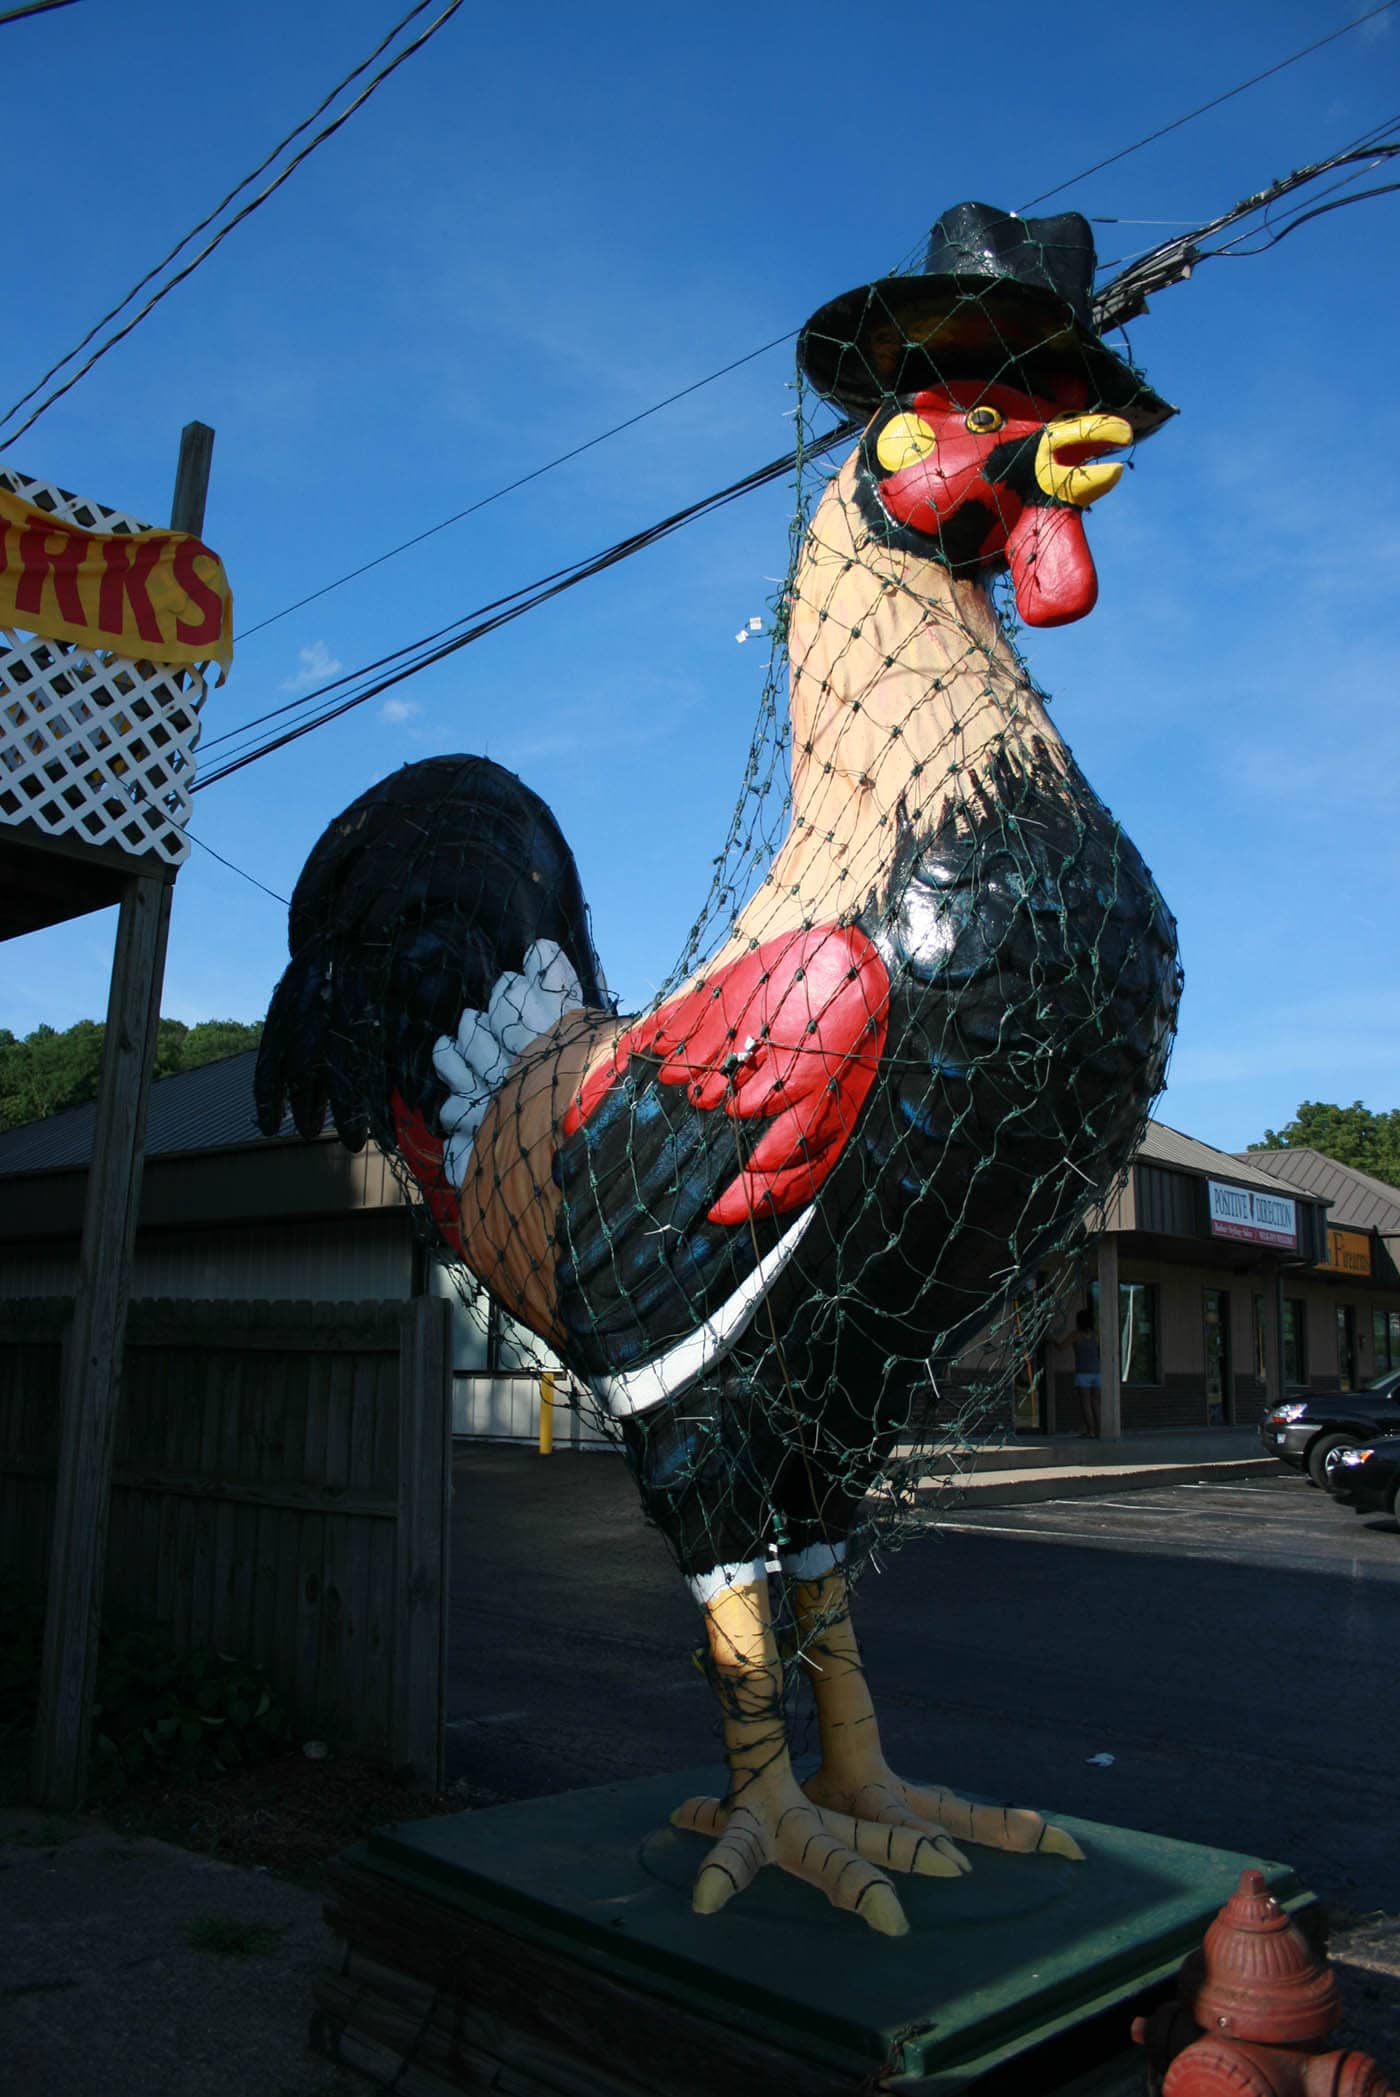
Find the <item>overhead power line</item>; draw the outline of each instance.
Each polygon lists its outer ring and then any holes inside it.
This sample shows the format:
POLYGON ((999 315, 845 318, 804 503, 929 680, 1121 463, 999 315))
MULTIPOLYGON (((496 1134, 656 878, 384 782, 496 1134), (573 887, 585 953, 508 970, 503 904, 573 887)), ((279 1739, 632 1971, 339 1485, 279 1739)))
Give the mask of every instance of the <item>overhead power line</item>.
POLYGON ((186 828, 183 834, 204 852, 229 870, 234 872, 279 904, 290 907, 290 900, 272 889, 212 847, 205 840, 186 828))
MULTIPOLYGON (((406 539, 245 628, 236 638, 243 640, 329 594, 624 431, 796 336, 794 329, 591 438, 579 443, 538 467, 406 539)), ((1306 47, 1282 59, 1076 175, 1061 182, 1020 208, 1024 211, 1133 154, 1218 107, 1399 5, 1400 0, 1383 0, 1381 4, 1306 47)), ((900 274, 915 266, 924 249, 924 235, 906 251, 891 273, 900 274)))
MULTIPOLYGON (((442 13, 374 75, 352 102, 326 125, 178 271, 162 284, 129 320, 100 344, 74 374, 40 401, 28 418, 4 437, 6 444, 16 441, 120 343, 127 338, 170 293, 189 278, 245 220, 256 212, 320 146, 334 136, 405 62, 423 48, 464 4, 464 0, 449 0, 442 13)), ((322 102, 294 131, 157 265, 70 351, 0 418, 0 430, 20 413, 48 382, 76 358, 188 244, 217 219, 227 207, 356 79, 433 0, 420 0, 381 42, 322 102)))
POLYGON ((1238 84, 1033 198, 1019 208, 1025 212, 1128 157, 1294 65, 1394 8, 1400 0, 1382 0, 1380 4, 1238 84))
POLYGON ((1214 249, 1201 244, 1230 226, 1269 209, 1284 198, 1338 168, 1363 164, 1371 168, 1400 157, 1400 142, 1387 142, 1347 151, 1295 172, 1236 204, 1232 209, 1188 234, 1165 241, 1135 260, 1095 297, 1095 318, 1101 330, 1121 326, 1144 311, 1149 295, 1189 278, 1203 261, 1263 252, 1309 219, 1400 187, 1393 182, 1334 199, 1333 203, 1295 208, 1253 248, 1239 249, 1237 239, 1214 249))
POLYGON ((793 329, 588 439, 477 500, 461 510, 409 538, 243 630, 235 637, 240 642, 485 508, 628 429, 796 337, 797 330, 793 329))
MULTIPOLYGON (((789 453, 590 558, 557 571, 383 657, 245 723, 204 747, 238 745, 195 782, 195 793, 209 787, 325 725, 546 602, 756 488, 790 474, 803 458, 822 455, 853 435, 857 425, 847 421, 802 451, 789 453), (263 740, 247 740, 258 729, 303 708, 302 717, 263 740)), ((1101 289, 1094 300, 1095 325, 1103 332, 1142 311, 1148 295, 1188 278, 1201 262, 1230 254, 1235 242, 1215 250, 1199 245, 1230 225, 1256 214, 1336 168, 1363 160, 1375 163, 1400 155, 1400 142, 1386 142, 1359 153, 1347 151, 1283 179, 1187 235, 1160 244, 1101 289)), ((1320 207, 1297 208, 1283 224, 1271 228, 1263 245, 1245 252, 1261 252, 1312 216, 1400 186, 1388 183, 1320 207)))
MULTIPOLYGON (((313 697, 321 698, 337 687, 355 684, 359 687, 324 710, 221 762, 194 782, 193 792, 199 792, 363 704, 531 610, 665 538, 689 523, 791 472, 799 456, 795 452, 779 458, 592 557, 550 575, 471 615, 463 631, 461 621, 320 689, 313 697), (368 675, 371 682, 358 686, 358 680, 368 675), (381 677, 372 674, 390 664, 381 677)), ((817 456, 848 440, 859 425, 845 422, 807 450, 806 456, 817 456)), ((232 731, 227 742, 245 731, 232 731)))
POLYGON ((11 7, 0 13, 0 27, 20 18, 54 10, 60 7, 76 4, 76 0, 27 0, 27 4, 11 7))

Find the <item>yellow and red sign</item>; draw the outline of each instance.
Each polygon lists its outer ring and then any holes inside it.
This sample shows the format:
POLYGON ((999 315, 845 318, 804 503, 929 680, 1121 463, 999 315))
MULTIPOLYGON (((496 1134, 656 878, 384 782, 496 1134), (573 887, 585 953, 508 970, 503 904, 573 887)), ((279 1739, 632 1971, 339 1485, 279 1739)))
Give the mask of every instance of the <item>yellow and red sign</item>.
POLYGON ((1335 1227, 1328 1227, 1328 1255, 1317 1264, 1326 1270, 1361 1277, 1369 1277, 1371 1273, 1371 1243, 1369 1234, 1335 1227))
POLYGON ((220 560, 195 536, 169 531, 111 534, 82 531, 0 489, 0 629, 14 628, 131 659, 188 666, 215 659, 225 672, 232 659, 232 595, 220 560))

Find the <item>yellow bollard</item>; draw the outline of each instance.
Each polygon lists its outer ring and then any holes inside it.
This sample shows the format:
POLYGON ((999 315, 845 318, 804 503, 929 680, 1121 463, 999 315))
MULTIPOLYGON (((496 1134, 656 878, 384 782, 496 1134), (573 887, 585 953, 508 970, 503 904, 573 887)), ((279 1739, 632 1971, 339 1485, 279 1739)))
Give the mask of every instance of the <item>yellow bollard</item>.
POLYGON ((554 1400, 555 1378, 553 1372, 545 1372, 540 1376, 539 1452, 543 1457, 552 1454, 554 1430, 554 1400))

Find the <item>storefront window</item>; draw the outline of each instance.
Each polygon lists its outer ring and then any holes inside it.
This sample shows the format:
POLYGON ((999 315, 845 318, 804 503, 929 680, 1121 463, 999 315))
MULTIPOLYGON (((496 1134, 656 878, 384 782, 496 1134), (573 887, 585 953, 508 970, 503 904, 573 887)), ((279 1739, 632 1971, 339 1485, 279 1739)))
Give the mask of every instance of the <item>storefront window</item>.
POLYGON ((1341 1391, 1353 1391, 1356 1387, 1356 1346, 1355 1313, 1351 1307, 1337 1306, 1336 1312, 1338 1371, 1341 1391))
MULTIPOLYGON (((1160 1380, 1158 1369, 1157 1289, 1155 1284, 1136 1282, 1119 1282, 1119 1371, 1121 1384, 1157 1384, 1160 1380)), ((1098 1282, 1094 1280, 1088 1288, 1096 1335, 1102 1340, 1102 1325, 1098 1282)))
POLYGON ((1285 1298, 1283 1305, 1283 1373, 1286 1386, 1303 1386, 1307 1380, 1306 1332, 1306 1307, 1303 1299, 1285 1298))
POLYGON ((1374 1359, 1371 1372, 1377 1377, 1390 1368, 1400 1367, 1400 1312, 1376 1310, 1372 1314, 1374 1359))
POLYGON ((1159 1381, 1158 1368, 1156 1290, 1155 1285, 1125 1281, 1119 1287, 1120 1374, 1123 1384, 1155 1384, 1159 1381))
POLYGON ((1267 1383, 1267 1363, 1265 1329, 1265 1297, 1257 1292, 1253 1297, 1253 1334, 1255 1367, 1254 1374, 1261 1385, 1267 1383))
POLYGON ((1013 1426, 1017 1433, 1041 1432, 1044 1425, 1042 1399, 1042 1375, 1040 1363, 1033 1354, 1027 1353, 1018 1358, 1014 1384, 1013 1426))

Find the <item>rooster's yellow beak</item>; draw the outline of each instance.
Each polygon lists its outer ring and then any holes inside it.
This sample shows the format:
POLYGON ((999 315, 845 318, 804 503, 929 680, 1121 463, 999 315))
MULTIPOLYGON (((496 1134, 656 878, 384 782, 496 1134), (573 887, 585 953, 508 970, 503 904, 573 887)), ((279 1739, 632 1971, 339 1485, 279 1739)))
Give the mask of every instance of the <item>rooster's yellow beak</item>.
POLYGON ((1124 418, 1106 414, 1089 414, 1059 419, 1045 427, 1034 459, 1036 479, 1043 492, 1057 503, 1082 509, 1089 506, 1116 485, 1123 472, 1123 462, 1098 463, 1101 454, 1133 443, 1133 429, 1124 418))

